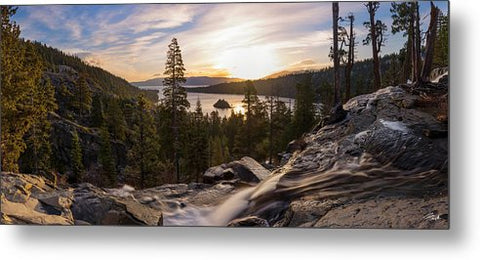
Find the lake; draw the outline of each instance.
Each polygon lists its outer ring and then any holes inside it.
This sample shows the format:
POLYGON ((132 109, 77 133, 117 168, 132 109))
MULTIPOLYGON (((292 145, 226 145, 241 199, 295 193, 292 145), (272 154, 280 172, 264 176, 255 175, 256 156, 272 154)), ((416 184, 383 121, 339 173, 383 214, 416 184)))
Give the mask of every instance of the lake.
MULTIPOLYGON (((242 102, 244 95, 234 94, 224 94, 202 93, 192 93, 188 92, 187 95, 187 99, 190 103, 190 107, 189 111, 194 111, 197 101, 199 99, 204 113, 210 113, 214 111, 218 112, 220 117, 226 117, 228 118, 231 114, 232 110, 236 113, 244 113, 243 103, 242 102), (224 99, 229 103, 232 108, 226 109, 221 109, 213 107, 214 103, 215 103, 220 99, 224 99)), ((144 86, 140 89, 159 90, 159 98, 163 97, 163 91, 164 86, 144 86)), ((295 99, 285 98, 281 97, 280 100, 282 101, 293 110, 295 99)), ((259 99, 263 101, 267 100, 265 96, 258 95, 259 99)), ((203 87, 201 86, 184 86, 185 88, 198 87, 203 87)))

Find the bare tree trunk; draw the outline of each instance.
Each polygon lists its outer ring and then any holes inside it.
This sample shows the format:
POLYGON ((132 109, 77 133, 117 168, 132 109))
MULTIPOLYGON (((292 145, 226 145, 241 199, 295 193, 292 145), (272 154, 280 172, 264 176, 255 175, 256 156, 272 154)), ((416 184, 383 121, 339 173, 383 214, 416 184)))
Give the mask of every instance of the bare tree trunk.
POLYGON ((403 77, 402 81, 405 83, 410 78, 412 69, 412 45, 413 47, 412 40, 412 35, 409 30, 408 34, 407 45, 406 49, 405 58, 403 65, 403 77))
POLYGON ((412 82, 414 82, 418 79, 416 78, 417 74, 417 59, 416 44, 415 23, 415 4, 411 2, 411 5, 409 33, 411 37, 411 47, 410 51, 411 65, 411 78, 412 82))
POLYGON ((414 3, 415 7, 415 41, 416 63, 415 74, 416 72, 415 78, 417 83, 420 79, 421 75, 421 42, 420 25, 420 21, 419 6, 418 2, 414 3))
POLYGON ((269 163, 272 164, 273 154, 273 116, 274 100, 272 95, 270 98, 269 96, 270 102, 270 106, 269 110, 270 114, 269 131, 269 163))
POLYGON ((351 73, 353 66, 354 60, 355 40, 353 29, 354 18, 353 15, 349 15, 350 23, 348 51, 348 56, 347 63, 345 69, 345 74, 346 88, 345 101, 347 101, 350 99, 351 91, 351 73))
POLYGON ((430 22, 428 31, 427 35, 426 48, 425 60, 423 66, 421 78, 421 82, 425 82, 429 81, 429 77, 432 67, 434 50, 436 33, 437 29, 437 23, 439 11, 431 1, 430 3, 431 7, 430 16, 430 22))
POLYGON ((372 2, 368 2, 368 9, 370 20, 370 32, 371 36, 372 54, 373 58, 374 88, 374 89, 379 90, 381 85, 380 78, 380 66, 378 54, 379 52, 377 44, 377 38, 376 29, 375 14, 374 3, 372 2))
POLYGON ((178 143, 178 134, 176 115, 176 102, 175 97, 176 91, 176 77, 175 79, 176 58, 174 54, 173 57, 173 65, 172 80, 173 78, 172 85, 172 94, 171 92, 172 98, 172 127, 174 138, 173 148, 176 179, 176 183, 180 183, 180 179, 179 162, 177 149, 178 143))
POLYGON ((334 72, 334 85, 335 89, 334 100, 334 106, 336 106, 341 103, 340 90, 339 66, 338 44, 338 13, 339 11, 338 2, 334 2, 332 3, 333 25, 333 50, 334 72))

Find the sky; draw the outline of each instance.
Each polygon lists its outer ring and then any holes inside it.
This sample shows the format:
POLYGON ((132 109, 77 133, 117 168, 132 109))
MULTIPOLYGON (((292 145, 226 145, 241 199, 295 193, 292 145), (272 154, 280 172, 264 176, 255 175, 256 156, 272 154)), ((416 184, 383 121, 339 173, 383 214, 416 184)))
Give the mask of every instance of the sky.
MULTIPOLYGON (((21 37, 38 41, 79 57, 91 64, 102 68, 131 82, 163 76, 167 47, 173 37, 177 38, 185 65, 187 76, 217 76, 256 79, 281 71, 293 71, 309 69, 319 69, 331 65, 328 55, 332 36, 332 15, 330 2, 305 3, 175 4, 97 5, 51 5, 21 6, 13 18, 21 26, 21 37)), ((339 2, 340 17, 352 12, 355 16, 354 28, 357 34, 358 48, 357 59, 369 58, 371 54, 371 46, 362 46, 362 40, 368 35, 363 22, 368 20, 368 14, 364 5, 360 2, 339 2)), ((386 46, 382 50, 383 54, 397 52, 403 45, 406 39, 400 34, 393 35, 388 31, 386 46)), ((391 23, 390 2, 382 2, 375 18, 382 20, 390 29, 391 23)), ((422 2, 420 8, 422 19, 422 27, 427 28, 429 19, 429 2, 422 2)), ((446 14, 448 9, 448 3, 443 1, 433 2, 446 14)))

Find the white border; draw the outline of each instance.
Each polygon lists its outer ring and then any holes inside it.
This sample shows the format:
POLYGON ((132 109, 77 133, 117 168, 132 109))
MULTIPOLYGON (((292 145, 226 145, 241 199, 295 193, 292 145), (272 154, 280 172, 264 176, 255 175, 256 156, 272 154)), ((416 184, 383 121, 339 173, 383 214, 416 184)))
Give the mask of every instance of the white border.
MULTIPOLYGON (((50 227, 0 226, 0 259, 72 259, 193 259, 197 260, 210 259, 264 259, 333 259, 403 259, 480 259, 480 211, 480 190, 479 143, 480 131, 479 115, 480 85, 478 81, 480 70, 478 65, 479 47, 478 25, 480 21, 478 0, 451 0, 451 75, 450 110, 451 166, 450 170, 451 182, 451 229, 447 231, 408 231, 362 230, 274 229, 175 228, 69 227, 50 227)), ((149 0, 137 1, 133 0, 99 1, 64 1, 44 0, 42 1, 2 1, 2 4, 89 3, 136 3, 159 2, 149 0)), ((193 0, 185 1, 160 1, 163 2, 210 2, 203 0, 197 1, 193 0)))

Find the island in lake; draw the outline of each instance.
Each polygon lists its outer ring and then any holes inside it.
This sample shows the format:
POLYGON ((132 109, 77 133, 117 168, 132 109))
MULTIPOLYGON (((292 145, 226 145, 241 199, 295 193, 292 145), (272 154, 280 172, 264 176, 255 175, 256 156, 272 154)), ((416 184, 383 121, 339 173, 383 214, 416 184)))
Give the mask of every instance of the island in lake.
POLYGON ((231 108, 231 106, 227 101, 223 99, 219 99, 213 106, 216 108, 223 109, 227 109, 231 108))

